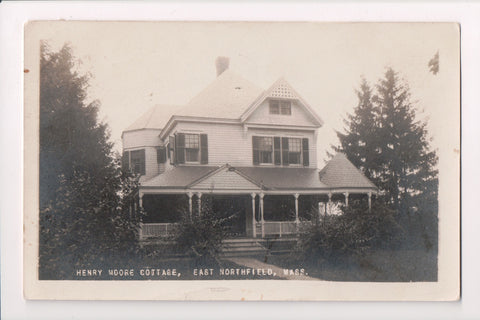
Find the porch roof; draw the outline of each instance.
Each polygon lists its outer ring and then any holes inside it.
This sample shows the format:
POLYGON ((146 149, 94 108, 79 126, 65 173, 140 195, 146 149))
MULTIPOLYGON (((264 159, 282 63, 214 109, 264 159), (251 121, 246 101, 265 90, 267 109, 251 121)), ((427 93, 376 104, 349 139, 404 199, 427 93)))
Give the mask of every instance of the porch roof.
POLYGON ((201 178, 218 169, 220 167, 214 166, 178 166, 166 171, 165 172, 154 177, 141 183, 142 187, 169 188, 177 188, 181 189, 186 187, 193 182, 201 178))
POLYGON ((264 167, 235 167, 235 169, 254 180, 259 184, 264 186, 265 189, 278 189, 282 190, 289 189, 327 189, 330 187, 323 183, 322 183, 318 177, 318 170, 311 168, 286 168, 264 167))
POLYGON ((377 189, 377 187, 358 169, 348 160, 345 154, 341 153, 337 153, 326 165, 319 173, 320 180, 330 187, 333 188, 366 188, 377 189))
POLYGON ((228 190, 245 189, 259 190, 258 189, 278 191, 291 190, 327 190, 337 189, 378 190, 375 185, 340 152, 321 170, 315 168, 291 167, 234 167, 227 164, 223 166, 180 166, 174 167, 148 180, 141 181, 141 187, 160 189, 182 189, 186 190, 209 186, 216 189, 214 185, 224 190, 228 190))

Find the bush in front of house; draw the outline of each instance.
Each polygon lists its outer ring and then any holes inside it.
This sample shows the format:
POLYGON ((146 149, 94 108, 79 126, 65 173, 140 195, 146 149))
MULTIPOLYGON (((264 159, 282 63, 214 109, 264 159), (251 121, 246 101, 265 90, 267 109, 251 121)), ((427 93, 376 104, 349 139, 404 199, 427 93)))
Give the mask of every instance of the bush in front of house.
POLYGON ((212 209, 211 200, 209 197, 205 197, 202 202, 202 208, 201 213, 195 212, 192 214, 187 210, 183 211, 181 223, 179 223, 177 236, 175 238, 178 249, 187 256, 193 258, 196 265, 203 266, 216 263, 219 264, 219 256, 221 252, 223 240, 227 237, 229 229, 228 222, 234 216, 223 216, 212 209))
POLYGON ((379 202, 375 204, 370 213, 366 205, 360 202, 352 205, 348 208, 342 208, 344 214, 338 215, 319 215, 318 211, 312 213, 314 223, 306 227, 300 234, 296 249, 296 254, 301 260, 313 262, 316 264, 324 262, 335 263, 347 263, 358 258, 363 256, 369 250, 373 248, 392 248, 400 244, 403 237, 404 232, 400 226, 395 220, 393 215, 393 211, 379 202))

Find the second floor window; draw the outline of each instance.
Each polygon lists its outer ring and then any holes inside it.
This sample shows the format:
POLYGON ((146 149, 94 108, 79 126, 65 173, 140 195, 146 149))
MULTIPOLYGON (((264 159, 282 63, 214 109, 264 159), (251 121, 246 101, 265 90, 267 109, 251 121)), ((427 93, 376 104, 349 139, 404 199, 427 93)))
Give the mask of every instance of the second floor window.
POLYGON ((200 151, 199 153, 200 148, 199 135, 195 134, 185 134, 185 158, 186 162, 199 162, 199 157, 200 151))
POLYGON ((128 151, 124 151, 123 154, 122 161, 122 165, 124 169, 128 169, 137 174, 144 175, 146 174, 145 153, 145 149, 139 149, 141 150, 128 151))
POLYGON ((252 136, 253 156, 253 165, 271 164, 287 166, 292 165, 298 165, 309 166, 309 149, 308 138, 273 137, 257 136, 252 136))
POLYGON ((291 164, 301 164, 302 150, 302 143, 301 139, 297 138, 288 138, 288 163, 291 164))
POLYGON ((171 137, 169 143, 170 147, 171 155, 170 159, 172 164, 180 164, 191 163, 208 164, 208 136, 205 134, 181 133, 177 133, 171 137))
POLYGON ((271 164, 273 161, 273 138, 271 137, 259 137, 258 145, 259 153, 259 162, 262 164, 271 164))

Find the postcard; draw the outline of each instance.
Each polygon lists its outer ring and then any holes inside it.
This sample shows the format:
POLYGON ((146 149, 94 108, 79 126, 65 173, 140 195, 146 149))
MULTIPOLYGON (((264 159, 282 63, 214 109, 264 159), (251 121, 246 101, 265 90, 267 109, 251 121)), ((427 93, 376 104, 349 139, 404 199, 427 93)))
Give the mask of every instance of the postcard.
POLYGON ((24 104, 24 291, 26 299, 111 300, 224 300, 447 301, 460 299, 460 29, 456 23, 378 23, 262 22, 30 21, 25 25, 24 104))

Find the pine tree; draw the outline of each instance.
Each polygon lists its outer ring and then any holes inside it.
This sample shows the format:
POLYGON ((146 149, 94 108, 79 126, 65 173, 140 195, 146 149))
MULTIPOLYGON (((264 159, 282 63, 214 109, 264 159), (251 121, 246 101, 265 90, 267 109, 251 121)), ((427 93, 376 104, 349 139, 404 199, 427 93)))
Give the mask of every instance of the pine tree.
POLYGON ((382 198, 398 212, 408 212, 414 209, 422 208, 436 213, 437 205, 438 172, 435 168, 437 161, 436 153, 430 149, 426 123, 417 119, 415 106, 410 102, 410 93, 408 85, 400 79, 397 73, 390 68, 385 71, 384 78, 380 79, 375 88, 377 92, 373 95, 367 83, 363 81, 360 89, 357 93, 359 101, 353 115, 349 115, 345 122, 347 126, 345 134, 337 133, 341 144, 335 150, 341 151, 373 181, 382 192, 382 198))
POLYGON ((377 170, 376 166, 378 159, 375 148, 378 144, 378 137, 376 136, 375 109, 372 100, 372 91, 370 86, 365 79, 362 79, 360 89, 356 91, 358 102, 353 114, 348 114, 344 121, 346 134, 337 131, 337 135, 340 141, 340 146, 333 148, 338 152, 343 152, 347 155, 349 159, 357 168, 361 169, 366 176, 373 181, 377 180, 375 174, 377 170))
POLYGON ((379 147, 381 152, 381 160, 383 167, 380 173, 381 188, 385 191, 385 196, 395 209, 405 212, 414 207, 418 208, 425 201, 431 204, 437 202, 436 196, 438 180, 436 167, 437 159, 435 151, 430 150, 428 134, 426 129, 427 123, 417 119, 416 109, 410 100, 410 93, 408 85, 400 79, 398 75, 393 69, 389 68, 385 73, 384 78, 380 80, 376 87, 377 91, 374 100, 378 114, 378 135, 381 139, 379 147))
POLYGON ((136 187, 136 180, 121 169, 119 157, 114 155, 106 125, 97 121, 99 102, 87 102, 88 75, 79 75, 75 70, 76 64, 70 47, 66 45, 57 52, 52 52, 45 42, 41 44, 40 77, 40 193, 39 197, 40 211, 40 275, 44 280, 71 276, 74 266, 84 267, 105 260, 106 255, 120 251, 127 252, 134 247, 136 221, 128 219, 128 206, 136 187))

